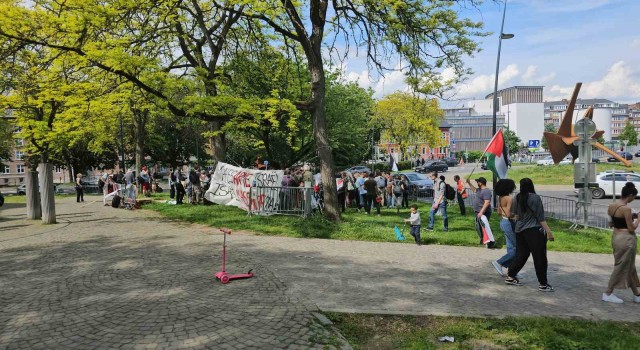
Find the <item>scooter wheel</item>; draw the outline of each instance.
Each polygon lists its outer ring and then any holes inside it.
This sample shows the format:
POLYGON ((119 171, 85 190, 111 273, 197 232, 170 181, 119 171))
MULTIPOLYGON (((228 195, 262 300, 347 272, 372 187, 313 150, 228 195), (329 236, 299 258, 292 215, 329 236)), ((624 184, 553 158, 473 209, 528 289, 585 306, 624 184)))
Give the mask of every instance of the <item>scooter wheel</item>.
POLYGON ((220 277, 220 282, 223 284, 227 284, 229 281, 229 277, 228 275, 224 275, 220 277))

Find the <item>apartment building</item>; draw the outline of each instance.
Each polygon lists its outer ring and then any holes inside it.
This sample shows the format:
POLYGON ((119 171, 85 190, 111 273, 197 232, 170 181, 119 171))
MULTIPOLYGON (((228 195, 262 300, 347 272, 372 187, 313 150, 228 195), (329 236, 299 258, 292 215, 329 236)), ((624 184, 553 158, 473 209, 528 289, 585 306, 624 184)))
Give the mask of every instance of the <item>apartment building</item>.
MULTIPOLYGON (((603 137, 607 141, 615 140, 623 130, 627 121, 632 121, 632 124, 637 125, 636 130, 640 131, 640 120, 636 122, 630 116, 630 105, 622 104, 606 99, 577 99, 574 112, 573 123, 582 118, 589 107, 593 107, 593 120, 599 130, 605 130, 603 137)), ((557 127, 568 106, 568 100, 564 99, 560 101, 549 101, 544 103, 544 124, 551 123, 557 127)), ((640 118, 640 111, 635 114, 640 118)))

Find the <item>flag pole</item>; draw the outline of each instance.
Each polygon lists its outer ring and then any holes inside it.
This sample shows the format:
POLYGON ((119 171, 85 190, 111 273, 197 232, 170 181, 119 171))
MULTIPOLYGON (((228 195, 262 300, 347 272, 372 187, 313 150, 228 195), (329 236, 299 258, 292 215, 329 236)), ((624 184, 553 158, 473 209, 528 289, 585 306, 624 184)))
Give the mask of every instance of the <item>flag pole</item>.
MULTIPOLYGON (((502 131, 502 128, 499 128, 493 136, 479 159, 481 160, 486 154, 489 147, 494 141, 497 136, 498 132, 502 131)), ((477 168, 479 163, 477 162, 471 173, 470 173, 466 179, 469 180, 477 168)), ((492 173, 493 175, 493 170, 492 173)), ((495 178, 495 173, 494 176, 495 178)))

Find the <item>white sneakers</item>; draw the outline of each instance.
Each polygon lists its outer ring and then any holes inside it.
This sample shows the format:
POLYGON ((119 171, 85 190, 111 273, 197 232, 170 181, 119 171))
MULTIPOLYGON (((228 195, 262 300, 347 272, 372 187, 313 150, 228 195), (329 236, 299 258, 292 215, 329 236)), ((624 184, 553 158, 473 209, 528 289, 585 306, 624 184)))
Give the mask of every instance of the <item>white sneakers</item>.
MULTIPOLYGON (((608 295, 605 293, 603 293, 602 298, 603 301, 607 302, 616 303, 620 304, 623 303, 623 300, 619 298, 612 293, 613 294, 608 295)), ((633 302, 636 303, 640 303, 640 296, 633 295, 633 302)))
MULTIPOLYGON (((619 304, 623 303, 623 300, 619 298, 612 293, 613 294, 608 295, 605 293, 603 293, 602 296, 602 300, 606 302, 615 303, 619 304)), ((635 298, 638 298, 639 300, 636 302, 640 302, 640 301, 640 297, 637 297, 634 296, 634 300, 635 302, 635 298)))

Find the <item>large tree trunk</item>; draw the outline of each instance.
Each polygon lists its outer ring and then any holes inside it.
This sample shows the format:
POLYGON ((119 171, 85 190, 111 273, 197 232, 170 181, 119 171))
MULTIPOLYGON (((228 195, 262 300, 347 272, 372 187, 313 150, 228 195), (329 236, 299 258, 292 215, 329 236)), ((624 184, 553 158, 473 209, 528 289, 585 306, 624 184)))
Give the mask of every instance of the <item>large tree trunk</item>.
POLYGON ((52 163, 40 163, 38 167, 41 181, 41 200, 42 220, 44 224, 55 224, 56 222, 55 200, 52 167, 52 163))
MULTIPOLYGON (((211 137, 212 151, 213 160, 217 163, 219 161, 224 161, 226 156, 226 149, 227 147, 225 135, 222 133, 211 137)), ((211 123, 211 131, 214 132, 221 130, 223 123, 216 121, 211 123)))
POLYGON ((40 196, 38 188, 38 173, 30 167, 28 172, 27 170, 26 177, 26 193, 27 215, 27 219, 34 220, 41 219, 42 215, 40 201, 40 196))
POLYGON ((137 110, 134 110, 134 119, 136 137, 135 158, 135 165, 136 173, 139 177, 141 171, 144 148, 144 135, 146 119, 146 112, 137 110))
POLYGON ((318 156, 320 160, 321 177, 324 190, 325 216, 332 221, 340 221, 340 207, 338 201, 332 150, 330 146, 327 134, 325 108, 325 94, 326 90, 325 77, 321 59, 317 59, 313 64, 310 64, 312 78, 313 130, 318 156))

